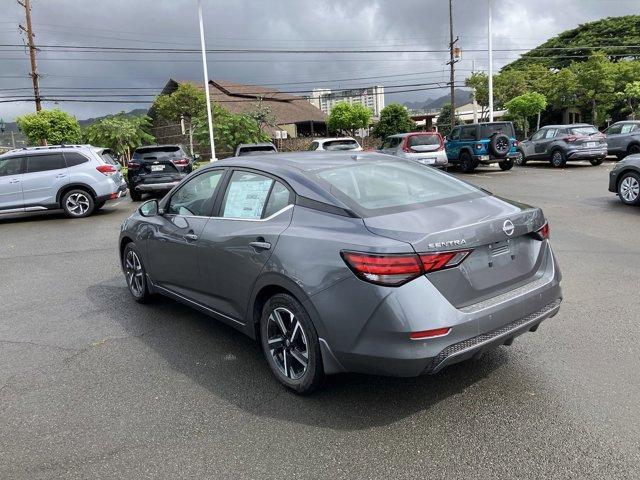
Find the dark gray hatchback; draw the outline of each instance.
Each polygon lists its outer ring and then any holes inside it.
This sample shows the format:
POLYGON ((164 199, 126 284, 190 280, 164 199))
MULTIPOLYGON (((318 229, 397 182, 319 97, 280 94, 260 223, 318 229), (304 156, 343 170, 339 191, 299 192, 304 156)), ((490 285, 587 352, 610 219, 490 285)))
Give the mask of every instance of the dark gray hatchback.
POLYGON ((228 159, 197 170, 160 201, 147 202, 123 223, 120 238, 120 258, 130 292, 137 301, 145 302, 156 292, 181 301, 259 340, 271 370, 284 385, 298 392, 308 392, 320 385, 325 374, 349 371, 387 375, 412 376, 437 372, 448 365, 479 355, 487 349, 512 342, 517 335, 535 330, 542 321, 558 313, 561 301, 560 276, 548 239, 549 227, 541 209, 503 200, 437 170, 382 154, 314 152, 228 159))

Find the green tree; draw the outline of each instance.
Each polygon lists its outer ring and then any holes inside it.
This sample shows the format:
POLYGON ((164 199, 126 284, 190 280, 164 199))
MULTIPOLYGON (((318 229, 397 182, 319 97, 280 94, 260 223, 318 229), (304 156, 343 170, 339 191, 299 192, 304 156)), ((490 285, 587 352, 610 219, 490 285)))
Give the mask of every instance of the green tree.
POLYGON ((160 95, 156 98, 153 105, 153 109, 157 114, 166 119, 172 121, 179 121, 182 115, 189 119, 198 117, 206 114, 206 99, 204 90, 187 83, 181 83, 173 93, 160 95))
POLYGON ((373 126, 372 133, 377 138, 383 139, 390 135, 409 132, 416 128, 416 124, 410 117, 407 108, 397 103, 393 103, 386 106, 380 113, 380 118, 378 123, 373 126))
POLYGON ((79 143, 81 140, 81 128, 76 118, 69 114, 58 109, 52 110, 42 110, 38 112, 17 117, 16 120, 19 130, 27 137, 29 143, 33 145, 44 143, 50 144, 79 143))
POLYGON ((547 106, 547 101, 544 95, 536 92, 531 92, 515 97, 505 104, 511 117, 515 119, 519 119, 523 127, 525 137, 528 136, 529 121, 530 117, 540 114, 547 106))
POLYGON ((472 96, 481 108, 480 118, 484 118, 488 110, 489 99, 488 90, 488 76, 486 73, 478 72, 473 72, 465 81, 466 86, 472 89, 472 96))
POLYGON ((578 89, 578 81, 575 74, 572 70, 566 68, 555 73, 551 79, 548 97, 548 101, 551 107, 557 110, 561 110, 576 105, 577 87, 578 89))
POLYGON ((633 120, 636 116, 640 115, 640 81, 635 81, 626 85, 624 91, 618 93, 618 97, 624 100, 626 105, 625 110, 633 120))
MULTIPOLYGON (((451 129, 451 119, 452 111, 451 104, 447 103, 442 107, 438 116, 436 124, 439 132, 444 136, 446 136, 450 133, 451 129)), ((456 114, 456 126, 465 123, 460 120, 456 114)))
POLYGON ((262 102, 257 102, 252 110, 248 112, 248 115, 255 120, 258 124, 261 130, 264 131, 265 127, 276 127, 276 118, 272 111, 271 107, 267 105, 263 105, 262 102))
POLYGON ((327 126, 330 131, 338 132, 340 131, 345 132, 354 137, 356 130, 369 127, 372 117, 372 111, 363 105, 358 103, 351 104, 343 101, 335 105, 332 109, 327 122, 327 126))
MULTIPOLYGON (((270 140, 270 136, 262 131, 257 121, 248 114, 233 114, 218 105, 214 104, 212 107, 212 111, 214 119, 214 140, 217 146, 223 147, 227 151, 233 151, 240 143, 250 143, 265 142, 270 140)), ((198 143, 210 147, 210 141, 208 127, 206 116, 195 119, 194 123, 195 127, 194 135, 198 143)))
POLYGON ((111 148, 120 156, 126 156, 128 160, 130 155, 130 151, 143 145, 151 143, 155 141, 155 137, 150 134, 151 120, 148 116, 144 115, 136 116, 127 116, 123 111, 119 114, 108 116, 86 127, 83 132, 84 140, 92 145, 111 148))
POLYGON ((523 94, 529 91, 529 86, 524 72, 519 70, 507 70, 494 77, 494 93, 495 103, 501 106, 505 106, 507 102, 513 98, 523 94))
POLYGON ((616 99, 614 90, 615 86, 615 68, 612 67, 612 63, 601 53, 597 53, 584 62, 575 62, 568 68, 575 73, 577 85, 576 92, 576 99, 579 106, 590 111, 592 123, 597 126, 604 120, 613 106, 616 99))

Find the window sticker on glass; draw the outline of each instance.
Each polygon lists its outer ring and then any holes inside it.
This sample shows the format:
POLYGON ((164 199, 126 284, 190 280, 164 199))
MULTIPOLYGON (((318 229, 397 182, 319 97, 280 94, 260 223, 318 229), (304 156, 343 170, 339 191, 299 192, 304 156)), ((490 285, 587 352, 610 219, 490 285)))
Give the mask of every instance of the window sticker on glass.
POLYGON ((273 180, 262 176, 243 172, 235 172, 229 184, 226 195, 223 213, 223 217, 230 218, 257 219, 261 218, 263 209, 272 184, 273 180))

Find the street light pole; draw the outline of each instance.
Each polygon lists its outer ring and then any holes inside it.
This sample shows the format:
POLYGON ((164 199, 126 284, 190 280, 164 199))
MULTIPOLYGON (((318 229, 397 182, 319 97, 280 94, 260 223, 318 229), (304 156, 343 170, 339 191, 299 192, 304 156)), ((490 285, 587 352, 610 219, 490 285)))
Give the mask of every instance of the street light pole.
POLYGON ((488 99, 489 117, 489 121, 492 122, 494 121, 494 117, 493 113, 494 109, 493 102, 493 63, 492 40, 492 0, 488 0, 488 93, 489 101, 488 99))
POLYGON ((211 149, 211 163, 217 160, 215 152, 215 148, 213 128, 213 122, 211 104, 207 63, 203 22, 202 7, 201 0, 197 0, 199 21, 200 37, 201 46, 204 77, 206 99, 207 109, 208 125, 211 149))

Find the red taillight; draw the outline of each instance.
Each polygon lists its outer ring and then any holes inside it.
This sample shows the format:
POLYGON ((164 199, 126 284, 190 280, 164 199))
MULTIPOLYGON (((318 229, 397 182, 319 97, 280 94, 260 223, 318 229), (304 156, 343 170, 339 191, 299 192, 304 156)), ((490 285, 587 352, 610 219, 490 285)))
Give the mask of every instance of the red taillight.
POLYGON ((350 252, 341 252, 346 263, 358 277, 369 282, 384 285, 400 285, 420 275, 422 271, 418 256, 414 254, 400 255, 384 255, 350 252))
POLYGON ((518 140, 514 140, 513 144, 516 148, 519 144, 519 141, 518 140))
POLYGON ((439 328, 435 329, 416 332, 412 332, 410 335, 410 339, 415 340, 425 339, 430 338, 441 337, 447 335, 451 329, 447 327, 443 328, 439 328))
POLYGON ((372 283, 390 286, 399 286, 423 274, 457 266, 468 256, 471 250, 459 250, 459 251, 418 254, 373 254, 354 252, 342 252, 343 259, 351 269, 359 278, 372 283))
POLYGON ((116 167, 112 165, 104 164, 105 165, 100 165, 95 168, 101 173, 107 176, 114 175, 117 171, 116 167))
POLYGON ((176 159, 172 160, 175 165, 188 165, 189 162, 188 159, 184 158, 179 158, 181 159, 176 159))
POLYGON ((457 266, 467 257, 471 250, 459 250, 461 251, 441 252, 437 253, 419 254, 425 274, 428 273, 457 266))
POLYGON ((479 143, 475 145, 475 148, 479 150, 483 148, 483 145, 480 143, 479 143))
POLYGON ((135 170, 139 168, 140 166, 141 165, 137 162, 131 161, 128 164, 128 169, 131 170, 135 170))
POLYGON ((566 137, 565 136, 564 141, 568 143, 572 143, 578 140, 579 138, 579 137, 572 135, 570 135, 566 137))
POLYGON ((548 222, 546 222, 537 232, 537 233, 541 238, 542 239, 548 239, 550 236, 550 227, 548 222))

